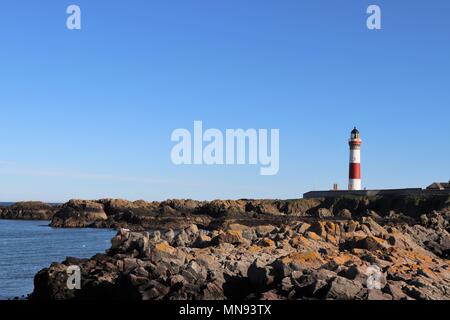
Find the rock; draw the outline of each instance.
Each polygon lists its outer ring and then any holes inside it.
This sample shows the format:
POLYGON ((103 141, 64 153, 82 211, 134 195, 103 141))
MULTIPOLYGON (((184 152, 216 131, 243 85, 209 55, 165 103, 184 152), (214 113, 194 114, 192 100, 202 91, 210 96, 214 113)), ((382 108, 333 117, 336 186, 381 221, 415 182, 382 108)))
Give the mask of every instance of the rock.
POLYGON ((257 234, 256 233, 255 228, 250 227, 243 225, 234 223, 229 225, 228 226, 227 230, 229 231, 233 231, 238 233, 245 239, 251 241, 256 238, 257 238, 257 234))
POLYGON ((426 214, 422 214, 419 219, 420 219, 420 221, 423 227, 424 225, 425 227, 428 226, 429 220, 426 214))
POLYGON ((311 226, 310 224, 306 223, 302 223, 297 229, 298 234, 302 234, 301 235, 305 234, 305 233, 311 226))
POLYGON ((327 231, 326 228, 326 223, 323 221, 315 221, 308 230, 308 232, 312 232, 316 234, 320 237, 324 239, 326 238, 327 231))
POLYGON ((389 246, 387 242, 380 238, 379 238, 372 236, 367 236, 363 237, 355 237, 345 242, 345 246, 348 250, 357 249, 362 249, 371 251, 375 251, 379 250, 384 251, 385 249, 386 251, 389 246))
MULTIPOLYGON (((318 241, 325 240, 323 239, 314 232, 309 231, 306 233, 306 237, 311 240, 316 241, 318 241)), ((326 234, 325 232, 325 236, 326 238, 326 234)))
POLYGON ((158 230, 157 230, 153 232, 152 235, 152 241, 157 242, 159 242, 161 239, 161 232, 158 230))
POLYGON ((122 199, 101 199, 96 201, 104 207, 104 209, 108 216, 112 216, 118 214, 126 212, 130 212, 136 214, 147 215, 154 214, 158 212, 159 203, 155 202, 148 202, 141 200, 134 201, 130 201, 122 199))
POLYGON ((98 221, 102 221, 107 220, 107 216, 105 212, 102 204, 94 201, 82 200, 71 200, 63 205, 62 205, 58 211, 54 214, 51 224, 51 226, 56 227, 83 227, 87 226, 93 222, 98 221))
POLYGON ((431 297, 430 297, 422 290, 414 286, 409 285, 405 285, 403 288, 403 292, 404 292, 410 297, 416 300, 431 300, 431 297))
POLYGON ((281 290, 285 292, 286 293, 288 293, 292 291, 294 287, 293 282, 291 277, 284 277, 281 282, 281 290))
POLYGON ((367 300, 392 300, 392 296, 388 294, 384 293, 380 290, 374 289, 368 289, 367 292, 367 300))
POLYGON ((326 241, 331 243, 335 245, 338 245, 338 241, 336 237, 330 234, 327 234, 326 239, 326 241))
POLYGON ((193 281, 206 280, 207 275, 207 271, 206 268, 200 265, 195 261, 191 260, 183 271, 183 275, 189 282, 189 280, 193 281))
POLYGON ((204 203, 198 208, 197 213, 200 214, 205 214, 211 216, 215 218, 223 218, 221 217, 240 215, 246 212, 246 201, 239 200, 235 201, 227 200, 215 200, 210 202, 204 203))
POLYGON ((164 233, 164 238, 168 243, 172 243, 172 242, 174 239, 175 238, 175 234, 174 230, 170 229, 168 231, 164 233))
POLYGON ((174 239, 172 243, 174 246, 179 247, 183 247, 189 244, 189 237, 187 233, 183 230, 177 234, 174 239))
POLYGON ((42 202, 36 201, 29 201, 25 202, 17 202, 10 206, 6 207, 0 208, 0 219, 19 220, 52 220, 53 216, 57 209, 57 206, 53 206, 42 202))
POLYGON ((369 274, 365 273, 367 268, 360 266, 354 265, 354 264, 338 273, 338 275, 346 278, 353 281, 358 282, 362 284, 365 284, 369 274))
POLYGON ((219 281, 215 281, 213 282, 209 282, 203 292, 203 299, 206 300, 225 300, 226 298, 224 294, 223 287, 223 283, 219 281))
POLYGON ((136 270, 136 274, 141 277, 148 278, 150 275, 148 271, 144 268, 142 266, 138 266, 138 268, 136 270))
POLYGON ((302 275, 298 278, 293 281, 295 286, 295 291, 292 298, 297 298, 312 297, 322 299, 324 298, 325 291, 327 288, 327 281, 323 279, 319 279, 316 274, 305 274, 307 275, 302 275))
POLYGON ((210 253, 209 251, 202 250, 199 252, 197 252, 195 258, 197 263, 203 266, 209 270, 212 271, 218 271, 218 270, 222 271, 222 266, 219 262, 219 258, 216 256, 210 253))
POLYGON ((138 268, 139 268, 139 263, 138 265, 137 259, 133 258, 125 258, 123 261, 123 268, 125 273, 129 273, 134 270, 138 268))
POLYGON ((189 199, 171 199, 161 202, 159 205, 160 209, 162 207, 168 207, 172 209, 176 212, 190 213, 194 213, 198 211, 203 205, 206 205, 202 202, 196 201, 189 199))
POLYGON ((247 273, 250 284, 258 290, 262 291, 266 289, 274 283, 275 276, 274 271, 272 267, 267 265, 266 262, 260 259, 256 259, 250 266, 247 273))
POLYGON ((198 227, 196 226, 198 225, 192 224, 184 231, 191 233, 192 234, 197 234, 199 231, 198 227))
POLYGON ((385 290, 387 294, 388 294, 395 300, 403 300, 407 299, 407 295, 403 292, 400 285, 396 284, 388 283, 385 290))
POLYGON ((450 298, 450 269, 447 258, 449 247, 450 198, 441 197, 419 200, 388 199, 384 196, 364 199, 314 199, 310 201, 285 200, 236 200, 208 202, 188 200, 171 200, 159 203, 135 202, 108 199, 89 202, 74 201, 61 206, 59 211, 69 213, 53 219, 62 226, 121 227, 111 242, 111 248, 104 254, 98 254, 88 259, 68 258, 61 263, 54 263, 36 275, 35 286, 31 299, 93 299, 101 292, 102 299, 238 299, 422 299, 445 300, 450 298), (66 287, 67 265, 79 265, 82 271, 82 289, 75 293, 66 287), (102 209, 108 219, 93 222, 88 219, 90 212, 99 213, 102 209), (360 212, 376 209, 383 218, 376 219, 360 212), (327 216, 327 211, 337 212, 336 219, 327 216), (373 269, 379 268, 375 287, 373 269), (353 211, 359 220, 352 220, 348 213, 353 211), (420 221, 420 214, 425 214, 428 220, 420 221), (151 235, 135 230, 152 230, 151 235))
POLYGON ((310 211, 314 210, 322 204, 322 201, 318 199, 296 199, 294 200, 289 200, 282 202, 279 206, 281 211, 288 215, 297 216, 308 216, 310 211))
POLYGON ((261 300, 282 300, 282 296, 281 296, 278 294, 277 294, 276 290, 272 290, 262 293, 261 298, 261 300))
POLYGON ((129 230, 121 228, 118 232, 115 237, 111 241, 112 245, 109 251, 111 253, 130 253, 135 249, 139 256, 143 256, 147 255, 149 247, 149 238, 148 233, 139 233, 133 232, 132 234, 129 230))
POLYGON ((275 215, 281 215, 284 213, 280 211, 278 207, 278 203, 270 201, 260 200, 256 200, 247 203, 246 206, 245 210, 253 212, 264 215, 266 214, 275 215))
POLYGON ((173 287, 178 284, 179 284, 183 285, 187 283, 187 280, 180 274, 179 274, 172 276, 170 279, 170 283, 171 287, 173 287))
POLYGON ((371 210, 367 210, 365 214, 366 216, 375 220, 377 220, 381 218, 375 211, 371 210))
POLYGON ((346 209, 343 209, 338 212, 337 217, 340 218, 350 220, 352 219, 352 212, 351 214, 350 210, 346 209))
POLYGON ((197 248, 204 248, 209 246, 210 244, 211 246, 211 238, 208 236, 204 234, 199 234, 196 239, 192 245, 192 247, 197 248))
POLYGON ((355 221, 352 220, 348 222, 347 230, 350 234, 351 233, 355 232, 359 226, 359 223, 355 221))
POLYGON ((325 208, 319 208, 317 211, 316 217, 321 219, 333 217, 333 214, 329 209, 325 208))
POLYGON ((158 300, 163 299, 165 295, 166 295, 170 292, 170 288, 167 287, 161 284, 160 282, 156 281, 150 281, 149 284, 146 289, 141 291, 141 299, 144 300, 158 300))
POLYGON ((260 225, 255 227, 255 230, 258 237, 265 237, 269 235, 275 228, 275 226, 271 225, 260 225))
POLYGON ((389 245, 394 246, 395 246, 396 242, 396 238, 395 237, 390 235, 391 236, 387 236, 386 241, 387 241, 389 245))
POLYGON ((363 288, 361 284, 339 276, 338 276, 333 280, 331 281, 328 292, 326 294, 326 298, 329 299, 346 300, 350 300, 354 299, 363 288))
POLYGON ((157 263, 162 262, 173 263, 180 266, 184 264, 185 260, 185 254, 181 251, 171 246, 167 242, 163 242, 159 243, 150 248, 150 256, 153 262, 157 263))
POLYGON ((371 251, 380 250, 384 250, 388 247, 384 240, 381 240, 383 239, 372 236, 368 236, 361 240, 357 241, 355 247, 371 251))
POLYGON ((363 226, 367 226, 371 234, 375 236, 375 237, 384 238, 385 238, 388 232, 371 218, 369 217, 363 217, 362 220, 362 224, 363 226))
POLYGON ((275 242, 269 238, 264 238, 260 240, 257 243, 258 246, 267 247, 275 247, 275 242))
POLYGON ((302 270, 307 269, 317 269, 321 267, 325 262, 320 255, 320 254, 315 251, 310 250, 310 251, 297 252, 293 252, 283 257, 278 258, 273 264, 281 278, 288 276, 294 271, 302 270))
POLYGON ((242 236, 242 232, 235 230, 227 230, 226 232, 222 233, 215 237, 211 240, 211 245, 216 246, 222 243, 227 243, 235 245, 238 245, 245 242, 245 240, 242 236))

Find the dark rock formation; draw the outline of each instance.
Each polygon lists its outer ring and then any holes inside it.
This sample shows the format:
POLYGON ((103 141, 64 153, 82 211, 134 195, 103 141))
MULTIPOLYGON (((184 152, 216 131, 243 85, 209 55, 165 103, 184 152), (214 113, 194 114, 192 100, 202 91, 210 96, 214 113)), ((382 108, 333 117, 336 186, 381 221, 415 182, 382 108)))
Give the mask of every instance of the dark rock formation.
POLYGON ((0 219, 25 220, 52 220, 53 216, 57 209, 57 206, 50 205, 42 202, 34 201, 28 202, 17 202, 11 206, 5 207, 0 207, 0 219))
MULTIPOLYGON (((195 224, 185 225, 181 228, 136 232, 120 229, 112 241, 111 248, 104 254, 98 254, 90 259, 69 258, 61 263, 55 263, 35 275, 35 288, 30 299, 273 299, 366 299, 373 300, 396 299, 450 299, 450 268, 445 246, 448 235, 448 214, 432 213, 421 219, 423 224, 410 225, 382 219, 379 223, 369 216, 350 221, 348 213, 338 209, 346 219, 334 220, 287 221, 273 225, 264 221, 260 225, 242 224, 233 219, 213 228, 195 224), (66 285, 68 276, 66 272, 69 265, 78 265, 81 270, 81 290, 69 290, 66 285), (440 233, 434 238, 429 238, 433 244, 424 240, 436 229, 440 233)), ((61 212, 85 212, 84 221, 95 219, 110 219, 109 202, 101 203, 73 202, 63 208, 61 212)), ((154 210, 167 207, 177 210, 192 210, 191 214, 204 209, 205 205, 190 201, 160 205, 148 205, 150 217, 154 210)), ((221 217, 231 203, 206 204, 215 217, 221 217)), ((242 202, 235 207, 246 210, 249 203, 256 208, 262 202, 242 202)), ((278 202, 265 209, 280 208, 284 205, 278 202)))
POLYGON ((35 276, 35 289, 30 298, 35 299, 180 299, 365 299, 373 300, 395 299, 450 299, 450 233, 450 200, 448 196, 406 197, 383 196, 372 198, 301 199, 297 200, 217 200, 209 202, 189 200, 169 200, 162 202, 131 201, 110 199, 92 201, 72 200, 60 207, 54 216, 51 225, 55 227, 106 227, 120 229, 107 253, 82 260, 71 258, 42 270, 35 276), (66 285, 68 266, 76 264, 82 269, 82 290, 69 290, 66 285))
POLYGON ((57 213, 53 217, 51 225, 55 227, 67 227, 69 228, 84 227, 91 223, 98 221, 102 221, 107 220, 107 216, 104 210, 104 206, 98 202, 86 200, 71 200, 60 207, 57 213))
POLYGON ((124 227, 134 230, 141 230, 157 228, 182 228, 194 223, 206 226, 212 224, 211 229, 231 220, 245 220, 250 224, 260 225, 262 220, 266 220, 272 224, 282 224, 287 221, 315 219, 332 220, 346 220, 367 216, 379 220, 399 221, 412 225, 420 223, 425 224, 427 228, 438 223, 432 216, 433 212, 450 212, 450 198, 446 196, 413 196, 409 197, 383 196, 370 198, 364 197, 345 197, 330 199, 265 200, 217 200, 213 201, 177 200, 169 200, 161 202, 130 201, 117 199, 105 199, 93 201, 72 200, 62 206, 55 215, 51 225, 55 227, 98 227, 117 228, 124 227))

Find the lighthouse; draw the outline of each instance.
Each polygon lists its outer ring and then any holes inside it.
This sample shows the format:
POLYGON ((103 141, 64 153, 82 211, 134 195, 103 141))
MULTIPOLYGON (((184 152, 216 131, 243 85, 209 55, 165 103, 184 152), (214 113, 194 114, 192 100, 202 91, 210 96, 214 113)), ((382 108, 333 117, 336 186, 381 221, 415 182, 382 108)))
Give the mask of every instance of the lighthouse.
POLYGON ((362 141, 361 141, 359 132, 355 126, 351 133, 349 141, 350 152, 349 167, 349 179, 348 190, 361 190, 361 183, 360 160, 360 149, 362 141))

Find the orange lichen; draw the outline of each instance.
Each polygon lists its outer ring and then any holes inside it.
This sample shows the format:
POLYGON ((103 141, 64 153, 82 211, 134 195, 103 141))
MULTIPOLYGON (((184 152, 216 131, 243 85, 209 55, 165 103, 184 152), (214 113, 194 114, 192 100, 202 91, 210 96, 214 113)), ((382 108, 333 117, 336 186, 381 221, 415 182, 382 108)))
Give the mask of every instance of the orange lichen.
POLYGON ((310 251, 296 252, 292 253, 287 256, 284 257, 280 260, 285 264, 294 263, 303 266, 308 267, 317 268, 324 264, 325 262, 322 258, 318 252, 309 250, 310 251))
POLYGON ((172 254, 174 254, 176 250, 176 249, 171 246, 166 242, 162 242, 157 244, 156 244, 154 248, 155 250, 165 252, 172 254))

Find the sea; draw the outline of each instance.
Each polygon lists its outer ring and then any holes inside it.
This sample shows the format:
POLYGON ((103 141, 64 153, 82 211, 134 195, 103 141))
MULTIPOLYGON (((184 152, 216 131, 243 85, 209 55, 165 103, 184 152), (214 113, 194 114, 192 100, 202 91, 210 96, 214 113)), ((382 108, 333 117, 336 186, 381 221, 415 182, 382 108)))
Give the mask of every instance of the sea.
POLYGON ((23 299, 33 291, 33 285, 34 276, 38 271, 48 266, 53 262, 61 262, 67 257, 89 258, 97 253, 102 253, 110 247, 110 241, 117 231, 106 229, 93 229, 87 228, 75 229, 53 228, 49 227, 49 221, 0 220, 0 300, 5 300, 18 298, 23 299))

